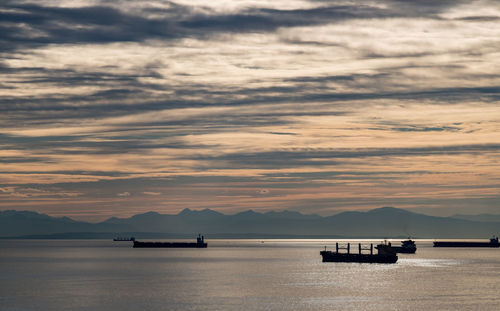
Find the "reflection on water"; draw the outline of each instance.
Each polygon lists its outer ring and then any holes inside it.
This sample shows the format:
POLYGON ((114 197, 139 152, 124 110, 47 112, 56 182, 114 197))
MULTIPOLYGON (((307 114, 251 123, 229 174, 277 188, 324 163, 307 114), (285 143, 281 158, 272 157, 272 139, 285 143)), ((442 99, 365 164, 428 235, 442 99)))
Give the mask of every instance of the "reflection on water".
MULTIPOLYGON (((91 241, 68 241, 0 240, 0 310, 243 310, 445 310, 449 309, 480 310, 500 310, 500 303, 497 298, 498 280, 500 276, 500 249, 432 249, 432 241, 417 241, 417 254, 400 254, 397 264, 322 263, 319 252, 325 245, 332 247, 337 240, 211 240, 207 249, 133 249, 129 243, 97 240, 91 241)), ((362 240, 361 243, 377 243, 381 241, 362 240)), ((357 239, 345 242, 358 243, 357 239)))
POLYGON ((444 267, 453 265, 457 265, 461 263, 464 263, 464 260, 460 261, 460 260, 435 259, 426 259, 418 258, 420 259, 406 258, 401 258, 399 261, 399 265, 402 266, 424 267, 444 267))

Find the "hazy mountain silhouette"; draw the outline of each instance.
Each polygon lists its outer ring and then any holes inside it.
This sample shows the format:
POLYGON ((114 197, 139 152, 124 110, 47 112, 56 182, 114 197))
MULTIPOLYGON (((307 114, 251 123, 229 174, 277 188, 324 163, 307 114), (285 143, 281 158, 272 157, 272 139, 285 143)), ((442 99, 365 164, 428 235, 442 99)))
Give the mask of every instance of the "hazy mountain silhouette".
POLYGON ((471 215, 458 214, 451 216, 453 218, 466 220, 482 222, 500 222, 500 215, 498 214, 485 214, 471 215))
POLYGON ((111 223, 107 224, 101 223, 95 224, 73 220, 67 217, 60 217, 62 218, 52 217, 47 215, 29 211, 20 211, 8 210, 0 212, 0 237, 9 237, 25 235, 46 235, 58 233, 85 232, 116 231, 129 231, 127 225, 117 226, 111 223))
POLYGON ((130 234, 145 238, 190 237, 200 232, 209 237, 324 237, 391 238, 411 236, 418 238, 487 238, 500 232, 500 222, 489 222, 475 221, 453 217, 435 217, 390 207, 383 207, 364 212, 343 212, 333 216, 323 217, 316 215, 306 215, 296 212, 288 211, 260 213, 251 210, 232 215, 226 215, 209 209, 199 210, 186 209, 175 215, 148 212, 127 218, 114 217, 99 223, 91 223, 76 221, 66 217, 58 218, 33 212, 21 211, 0 211, 0 237, 33 236, 81 238, 109 237, 113 235, 130 234))

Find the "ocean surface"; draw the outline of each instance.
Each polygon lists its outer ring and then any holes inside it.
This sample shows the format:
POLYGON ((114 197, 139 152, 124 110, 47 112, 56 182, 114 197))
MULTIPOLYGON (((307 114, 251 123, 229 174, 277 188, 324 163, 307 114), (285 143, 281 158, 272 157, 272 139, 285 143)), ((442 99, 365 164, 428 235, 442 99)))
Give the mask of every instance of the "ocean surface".
MULTIPOLYGON (((104 310, 108 311, 141 310, 429 310, 500 310, 500 248, 432 248, 432 241, 417 240, 417 254, 399 254, 399 261, 394 264, 322 263, 319 253, 325 246, 334 247, 336 240, 208 240, 208 249, 133 249, 130 242, 116 242, 104 240, 0 240, 0 310, 104 310)), ((363 243, 381 242, 364 240, 363 243)))

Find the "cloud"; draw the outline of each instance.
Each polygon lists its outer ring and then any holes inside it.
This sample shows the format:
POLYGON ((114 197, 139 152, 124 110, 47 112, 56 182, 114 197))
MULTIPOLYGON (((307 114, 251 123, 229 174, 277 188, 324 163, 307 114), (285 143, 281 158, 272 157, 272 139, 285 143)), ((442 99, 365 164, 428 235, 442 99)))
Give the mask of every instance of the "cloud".
POLYGON ((234 2, 96 1, 89 3, 4 1, 0 6, 0 181, 1 206, 33 207, 35 194, 44 198, 38 204, 51 211, 73 208, 110 216, 125 200, 130 213, 142 206, 176 211, 179 205, 233 209, 276 207, 316 208, 323 212, 344 206, 366 208, 370 201, 391 206, 390 199, 407 206, 425 203, 424 197, 432 197, 432 204, 451 204, 451 199, 492 196, 500 178, 497 172, 500 83, 498 51, 500 33, 498 25, 499 8, 495 1, 374 1, 362 3, 339 1, 242 1, 234 2), (139 197, 122 189, 136 189, 139 197), (438 200, 438 195, 446 196, 447 203, 438 200), (6 190, 26 196, 10 196, 6 190), (71 194, 79 194, 78 200, 72 200, 71 194))
POLYGON ((461 129, 457 127, 446 126, 442 126, 444 127, 408 127, 404 128, 404 127, 397 128, 393 128, 393 130, 397 131, 408 132, 424 132, 435 131, 439 132, 444 131, 457 131, 461 129))
POLYGON ((9 197, 10 199, 15 198, 27 199, 34 198, 57 198, 55 199, 67 198, 78 197, 83 194, 79 192, 61 190, 60 188, 51 187, 45 188, 38 188, 22 187, 14 186, 12 187, 4 187, 0 188, 0 197, 5 196, 9 197))
POLYGON ((322 3, 289 9, 280 9, 272 7, 246 7, 234 12, 221 12, 213 8, 188 6, 170 2, 149 6, 145 4, 138 9, 128 10, 122 1, 112 6, 106 1, 94 6, 83 6, 61 7, 30 3, 19 3, 15 1, 8 1, 2 5, 4 9, 0 14, 1 42, 10 43, 9 45, 2 45, 4 50, 23 48, 29 46, 33 47, 49 44, 73 44, 124 42, 140 42, 150 39, 172 40, 181 38, 194 37, 203 38, 219 33, 273 32, 279 28, 318 25, 336 23, 353 19, 368 19, 404 17, 433 17, 444 9, 459 5, 460 1, 433 3, 420 1, 413 3, 394 1, 381 1, 362 5, 341 1, 322 3))
POLYGON ((32 4, 16 4, 12 1, 0 15, 2 22, 0 28, 8 32, 0 37, 0 42, 7 41, 13 44, 10 48, 19 48, 25 46, 38 46, 48 44, 79 43, 98 43, 132 41, 140 41, 149 37, 175 38, 176 31, 169 30, 169 20, 162 20, 148 19, 140 16, 124 13, 117 9, 105 6, 81 7, 72 7, 66 8, 54 7, 32 4))
POLYGON ((207 155, 194 159, 209 161, 211 167, 223 167, 230 166, 242 168, 289 168, 306 166, 311 167, 334 166, 339 165, 349 159, 356 159, 358 160, 372 158, 393 158, 422 156, 429 157, 443 155, 483 154, 488 153, 498 154, 500 151, 500 144, 489 144, 485 145, 456 145, 424 147, 396 148, 370 148, 346 150, 338 149, 306 149, 302 150, 298 149, 265 152, 247 153, 243 152, 239 153, 234 153, 217 156, 211 156, 207 155))
POLYGON ((152 196, 156 196, 161 195, 161 192, 155 192, 145 191, 147 192, 143 192, 143 194, 152 196))

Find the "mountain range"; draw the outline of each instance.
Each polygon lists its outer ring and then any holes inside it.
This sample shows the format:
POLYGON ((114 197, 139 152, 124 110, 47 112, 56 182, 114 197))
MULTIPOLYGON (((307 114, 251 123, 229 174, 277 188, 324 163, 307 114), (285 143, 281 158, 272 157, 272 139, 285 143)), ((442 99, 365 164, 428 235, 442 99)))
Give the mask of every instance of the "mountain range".
POLYGON ((117 236, 134 236, 138 238, 189 238, 201 233, 210 238, 366 238, 402 238, 410 236, 416 238, 487 238, 500 232, 500 218, 493 215, 460 215, 449 217, 431 216, 391 207, 383 207, 363 212, 355 211, 345 212, 326 217, 313 214, 306 214, 290 211, 260 213, 250 210, 229 216, 210 209, 196 210, 185 209, 177 214, 160 214, 152 211, 127 218, 113 217, 98 223, 91 223, 73 220, 67 217, 58 218, 30 211, 16 211, 12 210, 0 211, 0 237, 7 238, 21 237, 28 238, 111 238, 117 236))

